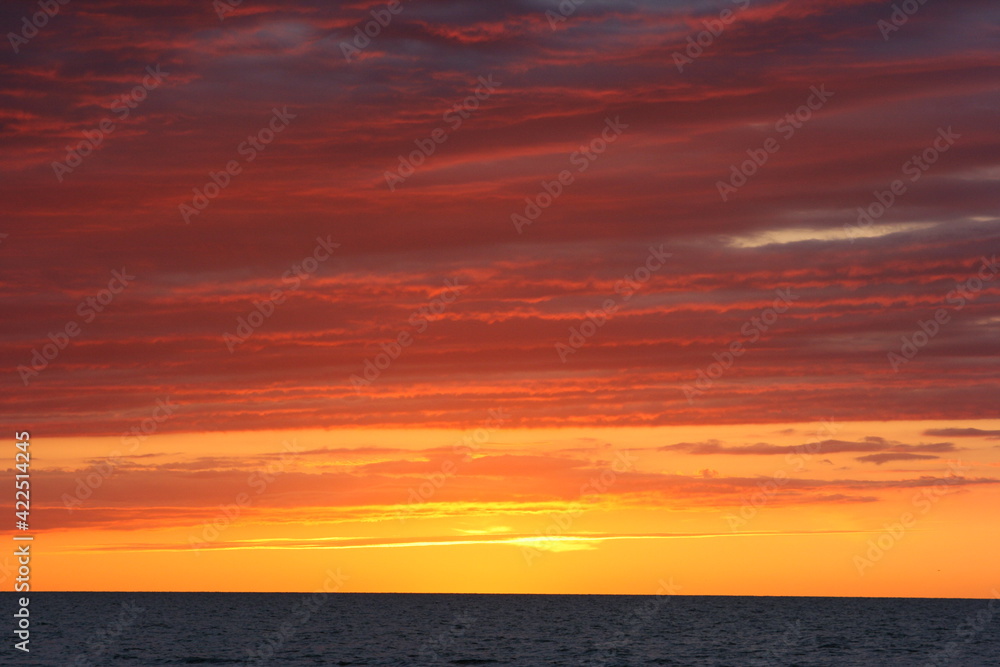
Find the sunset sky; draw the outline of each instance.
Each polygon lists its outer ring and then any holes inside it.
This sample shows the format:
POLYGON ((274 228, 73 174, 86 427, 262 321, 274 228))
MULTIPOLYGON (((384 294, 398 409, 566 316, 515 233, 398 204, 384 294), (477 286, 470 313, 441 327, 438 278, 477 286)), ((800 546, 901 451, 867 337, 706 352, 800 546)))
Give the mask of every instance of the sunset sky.
MULTIPOLYGON (((33 28, 38 2, 4 2, 0 18, 7 40, 0 58, 0 186, 5 212, 0 227, 2 402, 10 455, 3 485, 12 490, 14 431, 31 432, 33 587, 42 590, 312 591, 339 570, 345 591, 650 593, 669 581, 683 594, 989 597, 1000 582, 995 556, 1000 546, 1000 365, 1000 183, 1000 6, 987 0, 929 0, 908 14, 890 2, 861 0, 519 1, 181 2, 71 0, 33 28)), ((0 581, 11 587, 15 560, 0 555, 0 581)))

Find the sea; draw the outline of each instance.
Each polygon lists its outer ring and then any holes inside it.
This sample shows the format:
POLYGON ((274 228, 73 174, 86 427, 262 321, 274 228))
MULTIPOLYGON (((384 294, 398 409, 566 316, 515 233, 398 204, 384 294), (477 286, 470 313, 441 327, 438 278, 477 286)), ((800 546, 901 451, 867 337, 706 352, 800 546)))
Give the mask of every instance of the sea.
POLYGON ((256 593, 63 593, 30 593, 27 653, 15 648, 19 594, 3 593, 6 645, 0 653, 2 665, 80 667, 179 665, 354 665, 564 665, 568 666, 725 665, 963 666, 1000 665, 1000 600, 779 597, 470 594, 256 593))

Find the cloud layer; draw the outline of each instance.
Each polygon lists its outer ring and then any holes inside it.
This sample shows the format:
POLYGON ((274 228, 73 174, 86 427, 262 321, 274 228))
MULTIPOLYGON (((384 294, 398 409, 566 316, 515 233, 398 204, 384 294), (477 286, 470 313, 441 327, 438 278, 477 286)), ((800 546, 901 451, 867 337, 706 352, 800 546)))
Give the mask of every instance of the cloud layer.
MULTIPOLYGON (((50 435, 119 434, 146 417, 165 396, 180 406, 160 432, 331 426, 466 425, 500 403, 523 425, 652 424, 810 420, 834 404, 841 419, 978 418, 994 410, 997 375, 996 189, 998 144, 994 4, 970 0, 928 5, 884 40, 877 23, 891 12, 882 2, 760 2, 748 7, 681 72, 673 57, 730 3, 589 3, 552 29, 545 2, 412 2, 349 62, 343 48, 380 5, 247 2, 219 19, 209 3, 104 2, 65 7, 34 37, 0 62, 0 127, 6 149, 0 166, 6 213, 0 252, 0 299, 11 316, 0 327, 4 405, 50 435), (724 202, 718 188, 770 141, 780 147, 724 202), (53 168, 109 120, 115 127, 69 173, 53 168), (434 151, 391 191, 385 173, 397 171, 430 141, 434 151), (885 212, 859 227, 859 206, 876 212, 897 179, 906 187, 885 212), (805 107, 818 87, 833 93, 817 111, 805 107), (140 93, 150 67, 162 73, 162 82, 140 93), (492 94, 476 97, 481 76, 498 82, 492 94), (114 271, 135 277, 117 294, 114 271), (186 222, 182 207, 208 203, 186 222)), ((0 23, 13 28, 34 5, 13 3, 0 10, 0 23)))

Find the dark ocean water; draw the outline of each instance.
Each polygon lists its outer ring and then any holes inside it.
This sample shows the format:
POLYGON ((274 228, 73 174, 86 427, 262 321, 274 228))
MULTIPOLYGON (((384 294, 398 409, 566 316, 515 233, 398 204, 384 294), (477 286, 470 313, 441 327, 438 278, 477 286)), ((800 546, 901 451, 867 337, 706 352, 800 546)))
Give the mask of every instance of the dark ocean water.
POLYGON ((636 596, 338 594, 38 593, 30 594, 30 654, 12 649, 16 595, 3 594, 6 644, 0 654, 4 665, 84 666, 149 665, 561 665, 573 666, 662 665, 1000 665, 1000 601, 970 600, 636 596))

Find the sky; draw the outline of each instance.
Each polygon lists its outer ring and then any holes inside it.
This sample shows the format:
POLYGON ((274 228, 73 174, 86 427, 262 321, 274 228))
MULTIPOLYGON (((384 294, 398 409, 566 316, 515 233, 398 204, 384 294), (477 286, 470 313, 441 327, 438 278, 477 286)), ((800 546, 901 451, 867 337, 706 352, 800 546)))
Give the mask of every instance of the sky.
MULTIPOLYGON (((0 228, 2 403, 13 477, 14 432, 30 432, 34 587, 41 590, 312 590, 337 571, 345 591, 655 593, 667 582, 682 594, 990 597, 997 586, 995 508, 1000 500, 998 147, 1000 7, 985 0, 906 2, 822 0, 387 2, 72 1, 45 12, 36 2, 4 2, 0 15, 7 42, 0 51, 0 189, 5 211, 0 228)), ((13 583, 13 557, 0 557, 0 581, 13 583)))

